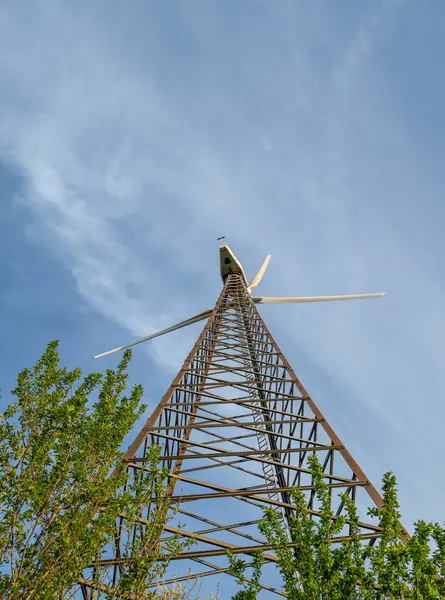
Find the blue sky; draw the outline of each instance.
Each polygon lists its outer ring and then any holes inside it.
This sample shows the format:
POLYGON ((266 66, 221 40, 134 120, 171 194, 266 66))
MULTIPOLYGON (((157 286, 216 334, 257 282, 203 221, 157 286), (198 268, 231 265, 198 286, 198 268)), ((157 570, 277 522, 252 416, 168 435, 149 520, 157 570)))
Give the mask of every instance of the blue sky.
MULTIPOLYGON (((17 370, 36 361, 49 339, 60 338, 63 361, 89 371, 117 365, 116 355, 95 363, 93 355, 212 307, 220 290, 217 237, 224 234, 250 276, 269 252, 273 261, 258 291, 266 295, 304 295, 387 291, 386 299, 368 302, 263 307, 262 314, 292 366, 357 461, 378 487, 382 473, 391 468, 398 477, 405 526, 420 518, 444 521, 443 437, 445 376, 444 180, 443 57, 445 46, 445 9, 442 0, 335 2, 245 0, 145 2, 38 0, 0 4, 0 262, 1 384, 5 404, 17 370)), ((201 329, 200 324, 134 350, 131 381, 144 383, 149 411, 157 403, 201 329)))

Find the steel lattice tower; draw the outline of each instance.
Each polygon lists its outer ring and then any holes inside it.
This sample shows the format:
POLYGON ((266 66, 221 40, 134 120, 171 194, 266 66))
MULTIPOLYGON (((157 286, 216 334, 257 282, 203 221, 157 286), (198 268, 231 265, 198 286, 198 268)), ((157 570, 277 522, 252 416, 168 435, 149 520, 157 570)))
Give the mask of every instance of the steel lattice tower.
MULTIPOLYGON (((215 582, 224 577, 228 566, 227 549, 249 561, 255 551, 262 549, 267 563, 274 565, 276 559, 271 547, 267 545, 256 527, 264 506, 274 506, 285 525, 292 510, 290 492, 295 485, 305 492, 309 511, 317 519, 317 506, 307 458, 315 453, 323 467, 324 477, 330 487, 335 515, 343 514, 344 506, 337 493, 346 491, 357 505, 360 515, 365 515, 368 506, 382 506, 381 496, 341 441, 300 382, 269 331, 256 307, 244 278, 238 272, 226 276, 223 289, 201 333, 172 384, 126 452, 124 459, 129 477, 142 477, 151 445, 162 446, 161 462, 169 468, 171 500, 179 506, 177 515, 185 528, 166 522, 159 543, 176 533, 195 543, 173 560, 174 582, 199 576, 215 578, 215 582)), ((94 569, 108 568, 108 580, 103 579, 102 589, 115 587, 123 562, 138 560, 138 555, 122 558, 118 537, 110 554, 95 562, 94 569)), ((378 524, 365 516, 360 528, 364 543, 374 543, 381 531, 378 524)), ((282 593, 271 584, 267 576, 263 583, 264 597, 283 597, 282 593)), ((84 599, 94 598, 94 585, 88 585, 89 577, 86 573, 81 587, 84 599)), ((140 536, 146 517, 141 513, 140 526, 133 534, 140 536)), ((349 537, 347 532, 332 543, 349 537)))

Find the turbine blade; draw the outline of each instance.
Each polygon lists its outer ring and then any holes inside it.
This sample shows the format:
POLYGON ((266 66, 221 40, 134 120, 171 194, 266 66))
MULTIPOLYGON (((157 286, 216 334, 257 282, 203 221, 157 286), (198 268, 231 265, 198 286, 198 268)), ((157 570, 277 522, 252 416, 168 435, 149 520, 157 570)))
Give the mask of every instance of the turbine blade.
POLYGON ((261 266, 256 274, 253 278, 248 287, 248 292, 251 293, 251 292, 260 282, 266 270, 268 265, 271 258, 271 255, 267 255, 261 266))
POLYGON ((322 302, 326 301, 349 300, 359 299, 376 298, 385 296, 385 293, 373 293, 371 294, 359 294, 345 295, 323 296, 301 297, 253 297, 252 299, 256 304, 277 303, 299 303, 322 302))
POLYGON ((213 310, 208 310, 195 316, 183 321, 176 324, 170 327, 145 337, 137 339, 136 341, 130 343, 113 349, 94 356, 94 359, 100 358, 118 351, 126 349, 136 345, 163 335, 173 331, 187 326, 203 320, 209 317, 213 310))

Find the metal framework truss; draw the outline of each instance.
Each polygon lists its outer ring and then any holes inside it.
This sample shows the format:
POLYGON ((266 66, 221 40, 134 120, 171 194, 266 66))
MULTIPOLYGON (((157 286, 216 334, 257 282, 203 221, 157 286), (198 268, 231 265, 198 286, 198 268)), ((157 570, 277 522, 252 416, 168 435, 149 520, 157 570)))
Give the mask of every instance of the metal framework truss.
MULTIPOLYGON (((173 534, 191 540, 192 544, 173 560, 174 582, 215 576, 214 587, 227 575, 227 549, 241 556, 249 563, 255 551, 262 550, 267 564, 272 570, 276 559, 273 550, 258 533, 257 524, 266 506, 275 508, 285 527, 292 512, 291 491, 295 486, 306 493, 308 509, 316 520, 319 511, 307 459, 313 454, 317 455, 332 496, 332 505, 337 516, 344 512, 344 504, 337 495, 346 491, 354 501, 362 518, 361 531, 364 543, 373 543, 380 535, 380 526, 365 515, 367 506, 382 505, 381 496, 345 447, 298 379, 267 328, 239 275, 229 275, 219 298, 202 332, 169 389, 123 457, 130 477, 143 477, 149 449, 154 444, 162 447, 161 462, 169 468, 171 500, 178 505, 177 517, 182 525, 170 521, 165 524, 158 543, 166 543, 173 534)), ((108 568, 108 580, 102 577, 101 589, 115 589, 124 562, 139 560, 137 553, 124 557, 117 534, 115 548, 90 568, 95 569, 108 568)), ((265 569, 266 577, 262 583, 265 598, 284 596, 270 572, 265 569)), ((94 585, 86 572, 81 586, 84 599, 94 598, 94 585)), ((332 544, 348 538, 348 528, 332 544)), ((141 515, 140 524, 147 523, 147 510, 141 515)), ((294 544, 289 530, 289 545, 294 544)))

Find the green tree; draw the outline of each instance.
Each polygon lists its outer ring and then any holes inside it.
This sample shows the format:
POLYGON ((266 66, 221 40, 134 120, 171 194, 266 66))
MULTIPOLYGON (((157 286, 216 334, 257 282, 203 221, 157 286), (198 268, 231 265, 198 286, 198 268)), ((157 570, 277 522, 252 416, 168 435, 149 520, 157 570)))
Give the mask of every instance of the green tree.
POLYGON ((253 560, 251 566, 252 570, 252 574, 249 579, 245 577, 246 564, 242 559, 234 555, 232 551, 228 549, 227 553, 230 564, 230 574, 236 578, 243 589, 233 596, 233 600, 255 600, 261 588, 260 581, 263 562, 262 552, 255 553, 253 556, 253 560))
MULTIPOLYGON (((165 497, 167 471, 158 467, 159 449, 153 446, 144 476, 127 482, 120 448, 123 440, 145 408, 141 403, 143 388, 135 385, 126 396, 127 378, 126 370, 131 354, 127 352, 116 370, 108 370, 105 374, 93 373, 83 378, 78 367, 70 371, 59 366, 58 342, 51 342, 42 357, 33 368, 21 370, 13 393, 15 400, 0 417, 0 597, 12 600, 48 600, 76 597, 76 585, 85 567, 99 557, 113 540, 116 532, 116 518, 123 514, 128 533, 151 496, 165 497)), ((171 508, 166 500, 160 500, 150 513, 149 521, 136 542, 141 559, 124 568, 118 586, 111 592, 103 586, 105 574, 97 569, 93 579, 96 587, 96 598, 131 597, 125 594, 141 595, 147 584, 161 578, 171 556, 182 548, 179 538, 171 538, 166 548, 157 543, 164 520, 171 517, 171 508)), ((127 534, 127 547, 123 555, 129 556, 131 539, 127 534)), ((142 598, 164 597, 156 593, 142 598)), ((120 534, 126 536, 121 527, 120 534)))
MULTIPOLYGON (((413 536, 403 541, 397 493, 396 478, 390 473, 385 474, 383 481, 383 508, 371 508, 367 513, 379 519, 382 532, 378 542, 373 545, 365 544, 360 537, 360 521, 355 504, 348 494, 340 494, 345 506, 345 516, 335 517, 332 511, 329 489, 324 479, 321 465, 315 455, 309 459, 316 496, 320 504, 320 517, 314 520, 307 508, 307 500, 303 492, 295 488, 292 493, 292 500, 295 507, 294 515, 289 521, 294 547, 289 546, 287 533, 276 511, 271 508, 264 508, 264 516, 259 525, 259 529, 276 553, 278 567, 282 576, 285 596, 288 600, 384 600, 434 600, 445 598, 445 529, 436 523, 416 522, 413 536), (347 524, 349 532, 347 539, 336 545, 330 544, 330 539, 341 532, 347 524)), ((260 588, 259 557, 252 579, 246 579, 244 562, 229 554, 232 575, 236 577, 242 589, 234 598, 238 600, 256 600, 260 588)))

